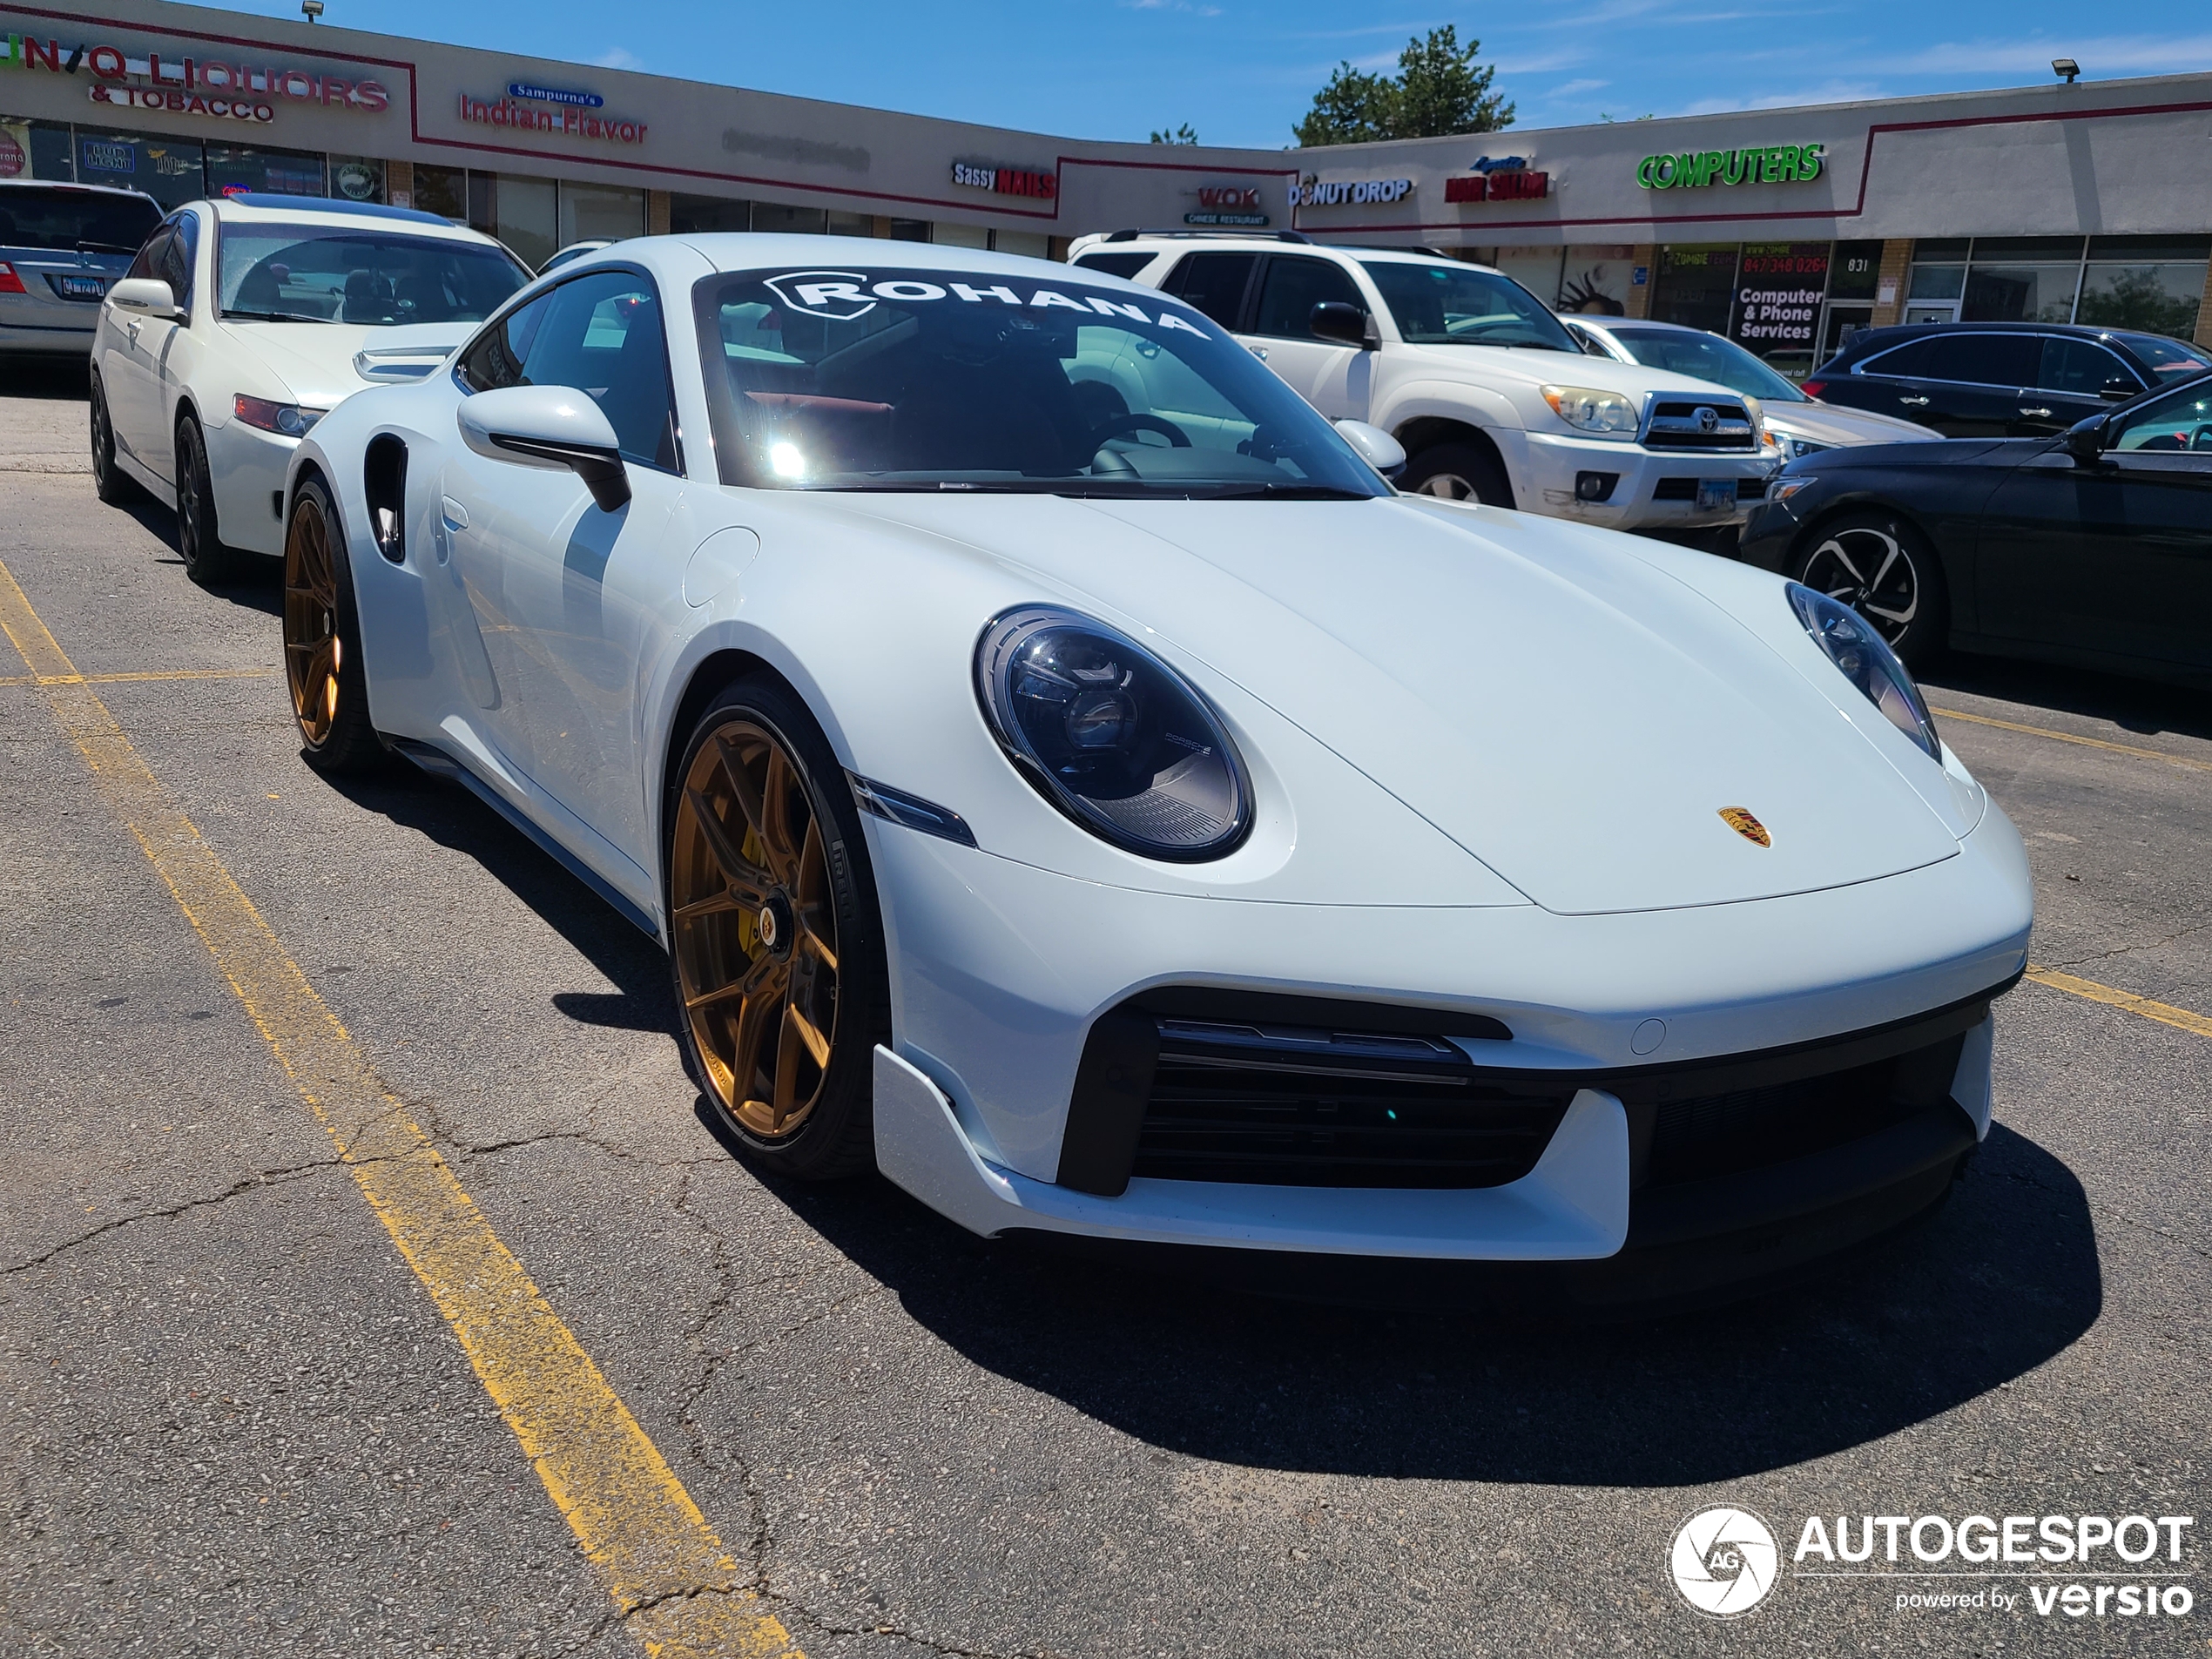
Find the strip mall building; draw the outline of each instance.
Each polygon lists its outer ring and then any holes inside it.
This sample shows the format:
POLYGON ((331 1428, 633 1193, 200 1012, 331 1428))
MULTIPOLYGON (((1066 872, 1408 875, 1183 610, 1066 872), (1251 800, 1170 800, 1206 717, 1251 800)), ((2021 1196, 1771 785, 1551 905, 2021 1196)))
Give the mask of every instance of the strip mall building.
POLYGON ((2182 76, 1303 151, 1241 150, 1082 141, 148 0, 109 0, 93 12, 0 4, 0 175, 134 185, 170 205, 226 189, 326 194, 427 208, 489 230, 534 264, 570 240, 650 233, 758 228, 907 238, 1059 257, 1075 235, 1123 227, 1294 229, 1318 240, 1434 247, 1499 265, 1559 307, 1659 318, 1724 331, 1789 370, 1807 368, 1854 327, 1903 320, 2028 319, 2111 323, 2212 341, 2212 206, 2197 165, 2212 138, 2212 76, 2182 76))

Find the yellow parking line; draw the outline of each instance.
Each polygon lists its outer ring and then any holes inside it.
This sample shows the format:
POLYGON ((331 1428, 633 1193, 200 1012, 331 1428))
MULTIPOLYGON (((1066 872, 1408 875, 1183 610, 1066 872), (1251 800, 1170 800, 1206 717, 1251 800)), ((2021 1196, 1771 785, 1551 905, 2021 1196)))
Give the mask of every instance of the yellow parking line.
POLYGON ((2112 1006, 2204 1036, 2212 1038, 2212 1018, 2060 971, 2030 965, 2024 974, 2029 980, 2091 1001, 2112 1006))
POLYGON ((106 707, 71 664, 3 563, 0 564, 0 625, 47 695, 57 720, 89 763, 105 801, 138 841, 303 1098, 327 1131, 369 1205, 440 1310, 635 1635, 656 1659, 797 1655, 788 1632, 745 1586, 746 1575, 602 1372, 493 1231, 454 1172, 379 1076, 179 806, 146 766, 106 707))
POLYGON ((2169 764, 2188 769, 2212 771, 2212 762, 2175 755, 2171 753, 1951 709, 1931 707, 1931 712, 1941 718, 1963 721, 2169 764))
POLYGON ((265 667, 253 668, 133 671, 87 675, 72 672, 65 675, 27 675, 0 678, 0 685, 87 685, 237 678, 268 677, 276 671, 265 667))

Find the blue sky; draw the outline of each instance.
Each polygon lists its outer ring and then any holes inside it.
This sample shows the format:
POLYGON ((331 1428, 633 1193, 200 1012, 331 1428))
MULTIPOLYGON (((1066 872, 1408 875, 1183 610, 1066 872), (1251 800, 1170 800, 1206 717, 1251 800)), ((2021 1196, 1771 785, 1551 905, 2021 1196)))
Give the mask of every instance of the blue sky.
MULTIPOLYGON (((1450 21, 1480 40, 1524 127, 1581 122, 2043 83, 2053 56, 2074 57, 2091 80, 2212 68, 2212 29, 2177 7, 2178 30, 2156 30, 2157 7, 2061 5, 2057 0, 1947 0, 1937 4, 1748 4, 1734 0, 1525 0, 1518 6, 1459 11, 1283 0, 980 0, 955 6, 871 0, 703 6, 695 0, 624 0, 620 6, 546 0, 525 7, 425 0, 328 0, 327 23, 1086 138, 1143 139, 1151 127, 1190 121, 1205 142, 1280 146, 1337 61, 1387 68, 1408 37, 1450 21)), ((296 17, 296 0, 246 0, 230 10, 296 17)))

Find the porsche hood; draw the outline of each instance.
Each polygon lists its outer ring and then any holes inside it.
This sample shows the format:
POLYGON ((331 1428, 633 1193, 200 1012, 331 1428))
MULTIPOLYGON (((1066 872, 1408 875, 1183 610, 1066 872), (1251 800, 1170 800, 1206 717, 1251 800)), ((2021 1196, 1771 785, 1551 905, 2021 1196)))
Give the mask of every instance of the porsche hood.
POLYGON ((1631 539, 1510 513, 1433 510, 1407 502, 1273 503, 1003 498, 988 516, 925 497, 873 497, 870 511, 974 544, 980 519, 997 521, 987 552, 1050 578, 1076 604, 1089 595, 1104 618, 1153 630, 1177 657, 1226 677, 1314 735, 1544 907, 1562 914, 1615 913, 1742 901, 1868 881, 1957 855, 1956 838, 1886 756, 1792 663, 1711 601, 1644 556, 1631 539))

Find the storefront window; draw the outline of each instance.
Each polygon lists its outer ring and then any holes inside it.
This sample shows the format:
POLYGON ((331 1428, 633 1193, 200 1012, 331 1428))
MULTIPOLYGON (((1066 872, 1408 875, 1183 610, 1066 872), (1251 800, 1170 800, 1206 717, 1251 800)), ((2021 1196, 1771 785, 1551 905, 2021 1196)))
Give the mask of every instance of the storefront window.
POLYGON ((753 208, 752 228, 757 232, 822 233, 826 230, 826 215, 824 210, 762 202, 756 202, 753 208))
POLYGON ((891 239, 927 243, 933 239, 933 226, 930 221, 905 219, 892 219, 888 224, 888 234, 891 239))
POLYGON ((586 239, 619 240, 641 236, 645 230, 645 192, 640 189, 563 181, 559 191, 559 246, 586 239))
POLYGON ((469 201, 469 222, 475 228, 496 238, 533 270, 540 269, 563 242, 557 238, 556 186, 552 179, 471 172, 468 180, 469 201))
POLYGON ((742 233, 752 228, 752 205, 750 201, 672 192, 670 200, 670 228, 673 234, 742 233))
POLYGON ((1608 316, 1625 316, 1633 269, 1634 248, 1617 245, 1568 246, 1555 307, 1562 312, 1608 316))
POLYGON ((307 196, 327 195, 324 158, 322 154, 214 144, 206 149, 206 190, 210 195, 233 195, 245 192, 307 196))
POLYGON ((334 156, 329 158, 330 193, 336 198, 354 202, 381 204, 386 200, 386 165, 381 158, 334 156))
POLYGON ((1872 303, 1877 298, 1878 276, 1884 246, 1880 240, 1839 241, 1834 245, 1829 275, 1828 298, 1831 301, 1872 303))
POLYGON ((1559 303, 1566 250, 1557 246, 1503 246, 1498 247, 1490 263, 1549 306, 1559 303))
POLYGON ((2076 320, 2085 324, 2151 333, 2188 341, 2195 336, 2212 251, 2212 238, 2108 237, 2091 239, 2076 320))
POLYGON ((871 214, 832 211, 827 213, 827 229, 829 234, 850 237, 873 238, 874 234, 874 219, 871 214))
POLYGON ((1051 239, 1047 233, 1013 230, 996 230, 991 233, 991 246, 993 250, 1040 260, 1050 258, 1051 239))
POLYGON ((68 125, 0 116, 0 179, 70 181, 74 176, 70 129, 68 125))
POLYGON ((934 239, 941 244, 988 251, 991 245, 991 232, 982 226, 940 222, 934 227, 934 239))
POLYGON ((199 143, 161 137, 106 134, 75 128, 74 156, 77 182, 141 190, 169 209, 205 196, 204 147, 199 143))
POLYGON ((413 207, 465 224, 469 219, 467 178, 464 170, 416 165, 413 170, 413 207))
POLYGON ((1731 316, 1739 249, 1736 244, 1662 247, 1660 253, 1651 311, 1654 319, 1725 334, 1731 316))

